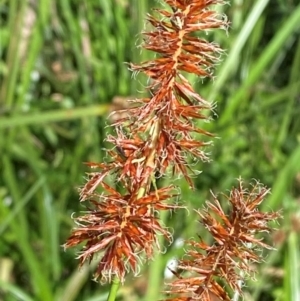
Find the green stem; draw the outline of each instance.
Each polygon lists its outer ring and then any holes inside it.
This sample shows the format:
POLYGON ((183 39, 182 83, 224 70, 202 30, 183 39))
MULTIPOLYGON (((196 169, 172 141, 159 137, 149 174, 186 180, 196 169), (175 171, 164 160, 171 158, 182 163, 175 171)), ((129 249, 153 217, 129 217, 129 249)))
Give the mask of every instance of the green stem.
POLYGON ((107 301, 115 301, 117 294, 118 289, 120 285, 120 279, 115 276, 112 281, 112 283, 108 297, 107 301))
MULTIPOLYGON (((152 300, 157 300, 160 298, 161 286, 163 279, 163 272, 165 268, 166 264, 162 254, 158 251, 153 261, 150 266, 148 277, 146 295, 143 300, 145 301, 152 300)), ((162 223, 165 223, 167 219, 168 215, 168 211, 164 211, 160 213, 160 219, 162 223)), ((164 236, 159 236, 159 245, 163 245, 164 240, 164 236)))

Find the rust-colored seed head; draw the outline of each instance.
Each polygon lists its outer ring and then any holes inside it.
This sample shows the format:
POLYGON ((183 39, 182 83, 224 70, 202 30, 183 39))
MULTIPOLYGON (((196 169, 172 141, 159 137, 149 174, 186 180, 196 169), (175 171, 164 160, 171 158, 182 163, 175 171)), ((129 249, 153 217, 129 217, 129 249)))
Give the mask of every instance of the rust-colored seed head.
POLYGON ((191 73, 201 77, 211 77, 214 64, 218 62, 222 51, 215 43, 208 42, 204 37, 207 31, 214 29, 227 29, 227 23, 225 19, 209 7, 215 4, 223 4, 222 0, 165 0, 166 9, 158 9, 148 16, 148 21, 151 27, 144 35, 144 48, 159 54, 156 58, 138 65, 131 64, 132 72, 141 72, 150 78, 148 87, 149 97, 133 100, 131 105, 118 112, 119 118, 113 118, 116 135, 106 137, 113 147, 107 151, 109 159, 103 163, 86 163, 96 171, 88 174, 87 182, 80 192, 81 201, 86 204, 87 210, 83 216, 75 218, 76 226, 65 245, 66 248, 85 244, 78 257, 81 263, 91 260, 96 253, 103 253, 95 275, 110 280, 115 276, 124 281, 125 273, 130 270, 137 272, 140 260, 152 257, 154 246, 158 246, 157 234, 161 234, 171 241, 171 234, 160 224, 156 211, 178 208, 177 204, 169 204, 170 200, 175 196, 174 187, 157 188, 153 183, 157 174, 162 177, 169 171, 177 175, 182 174, 192 188, 193 185, 190 175, 193 171, 189 165, 189 157, 208 161, 207 155, 202 149, 211 143, 204 137, 211 137, 212 134, 196 126, 196 120, 209 121, 209 116, 205 111, 212 109, 212 105, 201 97, 187 80, 186 74, 191 73), (121 187, 124 193, 118 192, 116 188, 106 183, 113 177, 117 187, 121 187), (200 37, 198 32, 203 32, 200 37))
POLYGON ((228 214, 224 212, 216 195, 213 202, 207 202, 207 207, 203 210, 197 210, 201 222, 213 238, 214 243, 210 246, 200 239, 200 241, 191 240, 186 243, 189 247, 185 259, 179 262, 178 267, 186 277, 176 274, 178 278, 173 283, 169 284, 169 289, 165 292, 175 296, 167 301, 187 300, 191 301, 195 300, 212 301, 217 296, 218 300, 227 301, 231 300, 224 288, 217 281, 221 279, 235 292, 242 294, 239 282, 243 281, 254 273, 252 264, 262 261, 260 248, 273 249, 256 236, 263 232, 269 232, 268 222, 278 219, 280 215, 276 212, 268 213, 261 213, 258 208, 270 190, 257 183, 249 191, 243 187, 241 180, 239 180, 239 184, 237 188, 233 188, 230 193, 226 198, 231 205, 228 214), (180 298, 176 298, 179 294, 180 298))

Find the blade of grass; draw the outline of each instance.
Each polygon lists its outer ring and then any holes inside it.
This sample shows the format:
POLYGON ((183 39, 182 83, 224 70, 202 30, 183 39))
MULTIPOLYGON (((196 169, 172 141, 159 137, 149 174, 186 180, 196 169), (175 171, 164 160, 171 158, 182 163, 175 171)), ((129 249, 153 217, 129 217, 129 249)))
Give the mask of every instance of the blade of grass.
POLYGON ((300 158, 300 144, 290 156, 286 162, 285 166, 281 167, 281 170, 278 175, 274 182, 272 189, 272 193, 268 199, 268 201, 263 204, 263 210, 269 210, 270 207, 272 210, 276 210, 279 208, 281 208, 284 201, 285 196, 289 190, 289 188, 295 176, 300 170, 300 164, 299 166, 300 158))
POLYGON ((26 1, 22 1, 12 0, 10 4, 9 15, 9 22, 10 32, 14 32, 16 34, 11 35, 6 58, 7 68, 9 71, 5 77, 3 82, 1 86, 0 95, 0 103, 2 102, 6 109, 12 108, 14 98, 14 94, 16 90, 17 78, 20 68, 20 45, 21 41, 20 37, 21 33, 22 23, 24 16, 26 5, 26 1))
MULTIPOLYGON (((34 21, 33 29, 29 27, 30 33, 29 37, 22 37, 22 39, 30 39, 30 41, 24 41, 27 45, 28 50, 25 52, 26 59, 22 65, 22 71, 20 75, 21 79, 19 83, 19 94, 18 98, 16 102, 20 108, 24 103, 30 86, 31 80, 31 75, 37 60, 38 56, 43 45, 43 31, 45 26, 42 26, 43 22, 45 22, 44 18, 46 18, 45 13, 38 13, 35 15, 35 13, 31 7, 25 9, 27 13, 31 12, 38 19, 34 21)), ((42 12, 41 8, 45 0, 39 1, 39 12, 42 12)), ((30 14, 28 18, 32 17, 30 14)), ((48 10, 48 16, 50 11, 48 10)))
POLYGON ((81 45, 81 39, 82 31, 75 16, 72 12, 71 5, 70 1, 63 0, 59 2, 61 3, 62 13, 65 19, 68 26, 69 31, 69 38, 74 52, 77 65, 79 70, 80 78, 80 82, 82 89, 84 93, 82 94, 83 98, 83 103, 91 103, 92 99, 92 96, 89 84, 87 64, 86 63, 87 61, 84 56, 82 52, 81 45))
POLYGON ((58 221, 52 194, 48 184, 44 183, 42 188, 43 192, 39 204, 40 219, 39 220, 42 231, 42 237, 44 249, 43 259, 45 264, 48 268, 49 278, 52 279, 52 278, 56 281, 58 280, 61 274, 61 266, 59 256, 59 252, 61 251, 60 246, 58 228, 58 221))
MULTIPOLYGON (((39 300, 48 301, 53 301, 52 291, 51 286, 51 282, 45 276, 44 270, 39 259, 36 255, 36 251, 32 247, 30 244, 28 232, 28 224, 26 220, 26 209, 19 211, 17 222, 15 220, 10 224, 13 232, 16 236, 15 238, 17 246, 21 253, 26 265, 27 270, 30 276, 30 281, 36 295, 39 300)), ((15 176, 15 172, 10 158, 6 155, 3 156, 4 178, 7 186, 13 198, 15 204, 19 204, 21 201, 21 191, 20 193, 18 182, 15 176)))
MULTIPOLYGON (((38 201, 33 205, 37 207, 37 215, 39 224, 37 228, 39 229, 38 235, 42 242, 43 247, 43 251, 41 254, 41 263, 45 267, 45 272, 48 276, 49 279, 58 279, 60 273, 59 254, 58 256, 59 249, 58 226, 53 202, 53 198, 49 188, 49 184, 45 181, 43 181, 42 188, 42 194, 35 194, 38 201)), ((36 175, 36 179, 44 179, 46 172, 49 167, 46 162, 40 159, 40 152, 32 145, 31 141, 33 140, 27 127, 23 127, 19 132, 19 133, 24 139, 27 143, 23 143, 23 147, 19 147, 18 144, 13 144, 11 148, 11 153, 12 157, 16 158, 26 163, 26 164, 36 175)), ((22 204, 22 199, 21 201, 16 205, 22 204)))
POLYGON ((0 280, 0 284, 1 290, 5 292, 5 294, 10 294, 10 296, 12 296, 16 297, 18 301, 34 301, 36 300, 32 298, 17 286, 10 283, 4 282, 0 280))
POLYGON ((19 116, 3 117, 0 120, 0 129, 21 126, 37 124, 42 124, 46 123, 70 120, 79 118, 83 118, 91 116, 101 116, 108 112, 108 105, 92 105, 94 106, 82 107, 78 107, 73 109, 53 110, 45 112, 32 113, 27 115, 23 114, 19 116))
POLYGON ((210 94, 208 98, 211 99, 215 99, 219 92, 222 86, 224 85, 231 73, 236 67, 236 62, 238 57, 240 57, 241 52, 258 20, 261 16, 263 12, 269 1, 270 0, 263 0, 256 2, 248 16, 248 17, 239 33, 239 34, 234 42, 232 42, 233 47, 231 48, 228 56, 224 63, 222 63, 222 68, 215 81, 213 87, 210 94))
POLYGON ((45 181, 45 177, 43 177, 38 179, 26 193, 22 199, 20 201, 13 209, 5 219, 1 221, 0 233, 0 237, 2 234, 13 220, 19 213, 27 204, 32 198, 37 191, 42 186, 45 181))
POLYGON ((288 260, 289 269, 289 273, 285 276, 289 278, 288 282, 289 284, 290 300, 300 300, 300 251, 299 236, 296 232, 292 232, 289 236, 288 243, 288 255, 286 259, 288 260))
MULTIPOLYGON (((289 126, 293 117, 293 110, 295 110, 295 108, 296 96, 299 95, 300 91, 300 85, 298 82, 297 88, 293 90, 291 89, 286 102, 286 106, 281 125, 277 138, 277 147, 281 146, 284 142, 289 133, 289 126)), ((292 65, 292 71, 291 71, 289 83, 291 85, 297 82, 300 77, 300 39, 298 39, 298 43, 296 51, 292 65)))
POLYGON ((244 82, 240 88, 233 94, 233 97, 229 100, 228 104, 223 112, 219 122, 222 127, 224 124, 228 123, 234 114, 240 102, 247 99, 248 90, 252 85, 256 83, 261 76, 262 76, 263 72, 274 59, 274 57, 283 46, 287 40, 289 36, 296 32, 300 27, 300 5, 298 5, 291 16, 284 22, 282 26, 277 33, 270 42, 264 51, 250 71, 248 79, 244 82))
MULTIPOLYGON (((259 109, 257 106, 254 110, 258 109, 260 113, 265 114, 265 112, 269 109, 281 103, 286 102, 287 98, 289 100, 291 95, 296 95, 296 94, 299 89, 300 85, 300 81, 296 81, 283 88, 276 90, 275 93, 262 93, 261 97, 264 101, 260 104, 259 109)), ((238 124, 242 124, 244 122, 248 119, 248 120, 253 116, 254 116, 259 113, 258 112, 253 110, 254 109, 249 108, 249 110, 244 112, 241 112, 236 120, 238 124)), ((296 110, 291 110, 289 118, 291 118, 292 119, 294 114, 298 114, 296 110)), ((288 135, 288 132, 285 133, 288 135)))
MULTIPOLYGON (((78 296, 82 288, 88 279, 89 275, 92 270, 94 270, 98 263, 98 261, 97 260, 93 260, 90 265, 84 265, 80 270, 76 269, 73 273, 68 279, 68 280, 63 292, 56 298, 56 300, 61 301, 74 301, 78 296)), ((107 294, 105 299, 106 301, 107 296, 107 294)))

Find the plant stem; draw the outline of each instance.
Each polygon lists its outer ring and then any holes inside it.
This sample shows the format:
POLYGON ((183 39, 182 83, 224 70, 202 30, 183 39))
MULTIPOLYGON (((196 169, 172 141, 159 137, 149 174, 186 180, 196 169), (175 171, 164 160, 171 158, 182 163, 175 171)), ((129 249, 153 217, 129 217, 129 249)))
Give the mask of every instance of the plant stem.
MULTIPOLYGON (((166 263, 161 252, 157 252, 153 261, 150 266, 148 279, 147 284, 148 286, 146 294, 143 300, 145 301, 150 300, 158 300, 160 292, 161 292, 161 285, 163 281, 163 271, 166 267, 166 263)), ((168 211, 163 211, 160 215, 160 219, 162 223, 165 223, 167 219, 168 215, 168 211)), ((164 237, 160 235, 159 240, 160 245, 163 245, 164 241, 164 237)))
POLYGON ((118 289, 120 284, 120 279, 115 276, 112 281, 112 283, 108 297, 107 301, 115 301, 118 289))

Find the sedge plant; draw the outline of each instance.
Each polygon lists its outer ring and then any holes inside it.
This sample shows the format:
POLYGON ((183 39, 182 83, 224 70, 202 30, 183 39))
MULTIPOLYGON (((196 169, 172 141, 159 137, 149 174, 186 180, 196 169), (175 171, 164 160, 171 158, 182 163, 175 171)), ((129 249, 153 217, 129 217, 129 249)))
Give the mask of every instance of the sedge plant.
MULTIPOLYGON (((96 254, 101 254, 95 273, 95 278, 112 283, 108 301, 115 301, 119 285, 123 283, 130 272, 138 274, 143 263, 153 257, 155 249, 162 250, 158 237, 163 236, 168 242, 172 242, 172 233, 160 222, 160 212, 178 209, 185 207, 177 202, 180 194, 174 185, 169 185, 158 188, 156 184, 158 178, 182 175, 192 189, 194 187, 192 177, 197 173, 191 164, 192 160, 208 161, 209 157, 205 150, 209 145, 213 134, 198 126, 202 122, 209 121, 214 105, 201 97, 188 80, 187 74, 211 78, 215 64, 219 63, 223 52, 220 46, 201 37, 198 33, 221 29, 228 30, 227 18, 215 10, 215 5, 226 4, 221 0, 164 0, 165 7, 155 10, 146 17, 151 29, 143 33, 143 48, 157 54, 152 60, 129 66, 134 73, 142 73, 149 78, 146 90, 147 97, 130 100, 131 105, 121 112, 120 118, 114 118, 114 135, 108 135, 106 140, 113 145, 107 150, 108 160, 100 163, 90 162, 86 164, 94 171, 88 173, 86 184, 80 189, 80 200, 86 208, 85 212, 74 219, 76 225, 64 246, 68 248, 84 244, 78 256, 81 265, 87 261, 91 261, 96 254)), ((252 273, 252 264, 261 260, 257 248, 272 248, 255 236, 261 232, 269 232, 268 222, 277 218, 279 213, 261 213, 258 207, 268 193, 268 189, 258 183, 247 189, 239 179, 237 186, 225 198, 230 205, 230 212, 225 212, 218 197, 213 195, 213 201, 207 203, 205 208, 195 208, 203 227, 209 232, 212 238, 211 243, 205 242, 200 238, 187 241, 185 245, 186 255, 178 264, 179 271, 173 271, 176 279, 165 287, 166 301, 216 300, 237 300, 242 293, 242 281, 252 273)))

